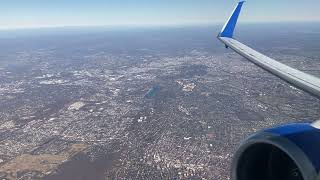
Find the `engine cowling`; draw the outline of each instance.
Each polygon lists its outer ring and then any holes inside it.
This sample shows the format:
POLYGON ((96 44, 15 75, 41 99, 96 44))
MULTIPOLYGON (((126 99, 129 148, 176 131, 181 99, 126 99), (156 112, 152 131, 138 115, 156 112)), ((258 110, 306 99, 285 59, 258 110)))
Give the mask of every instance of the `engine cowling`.
POLYGON ((265 130, 257 133, 246 139, 240 146, 233 159, 231 170, 231 174, 232 180, 319 180, 320 178, 318 175, 320 168, 320 130, 312 125, 304 123, 296 123, 265 130))

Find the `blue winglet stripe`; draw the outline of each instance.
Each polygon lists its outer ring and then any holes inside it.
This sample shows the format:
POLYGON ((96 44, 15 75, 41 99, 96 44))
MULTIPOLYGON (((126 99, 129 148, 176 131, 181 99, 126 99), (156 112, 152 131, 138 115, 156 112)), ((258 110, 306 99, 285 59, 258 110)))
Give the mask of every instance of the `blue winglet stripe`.
POLYGON ((232 38, 233 36, 234 31, 239 15, 241 11, 242 6, 245 1, 241 1, 241 3, 240 1, 234 10, 232 14, 225 25, 224 26, 220 34, 218 35, 221 37, 227 37, 232 38))

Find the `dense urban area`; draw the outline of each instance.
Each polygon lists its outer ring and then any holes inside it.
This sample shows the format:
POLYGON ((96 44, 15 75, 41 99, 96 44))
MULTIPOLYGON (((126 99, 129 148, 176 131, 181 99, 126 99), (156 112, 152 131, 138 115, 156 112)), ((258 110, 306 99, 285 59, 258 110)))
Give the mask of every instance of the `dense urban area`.
MULTIPOLYGON (((229 169, 232 157, 239 144, 249 135, 262 129, 290 122, 311 122, 320 118, 320 101, 260 69, 232 51, 227 49, 215 39, 215 35, 218 31, 218 27, 184 27, 176 28, 111 30, 107 29, 50 29, 9 32, 0 32, 0 179, 7 179, 190 179, 205 179, 222 180, 229 179, 229 169)), ((239 38, 251 46, 284 63, 320 77, 320 34, 311 31, 320 32, 320 26, 307 32, 302 28, 293 28, 289 26, 278 34, 255 38, 255 32, 260 26, 240 28, 239 38)))

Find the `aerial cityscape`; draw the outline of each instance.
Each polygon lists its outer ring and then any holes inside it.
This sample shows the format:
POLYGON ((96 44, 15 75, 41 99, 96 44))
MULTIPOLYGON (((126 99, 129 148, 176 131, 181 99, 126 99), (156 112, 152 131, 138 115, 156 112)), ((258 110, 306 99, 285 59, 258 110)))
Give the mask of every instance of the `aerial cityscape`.
MULTIPOLYGON (((205 179, 222 180, 229 179, 231 159, 239 144, 249 135, 262 129, 290 122, 310 122, 320 119, 320 100, 269 74, 222 45, 215 37, 222 25, 197 27, 127 28, 118 29, 98 28, 70 28, 0 31, 0 179, 100 179, 205 179)), ((266 54, 286 64, 314 75, 320 77, 320 24, 284 24, 279 27, 267 24, 255 25, 241 25, 236 37, 266 54), (255 36, 259 32, 263 31, 264 36, 255 36)))

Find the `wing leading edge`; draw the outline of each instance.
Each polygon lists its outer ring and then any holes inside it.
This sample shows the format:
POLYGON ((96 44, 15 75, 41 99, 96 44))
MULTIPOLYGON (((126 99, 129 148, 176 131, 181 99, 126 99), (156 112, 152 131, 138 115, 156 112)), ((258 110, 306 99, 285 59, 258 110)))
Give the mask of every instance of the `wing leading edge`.
POLYGON ((233 38, 233 34, 236 24, 239 15, 244 1, 240 1, 227 22, 218 36, 218 39, 228 47, 229 47, 239 54, 258 66, 266 70, 282 79, 299 88, 319 98, 320 98, 320 79, 316 77, 303 72, 281 63, 258 52, 249 47, 234 39, 233 38))

